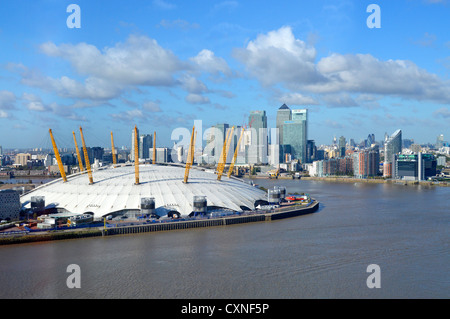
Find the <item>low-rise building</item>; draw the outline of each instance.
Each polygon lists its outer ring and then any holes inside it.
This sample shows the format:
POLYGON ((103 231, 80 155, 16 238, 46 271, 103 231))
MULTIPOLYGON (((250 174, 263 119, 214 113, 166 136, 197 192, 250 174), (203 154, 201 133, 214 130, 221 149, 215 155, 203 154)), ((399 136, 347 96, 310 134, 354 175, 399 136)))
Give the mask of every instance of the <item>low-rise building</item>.
POLYGON ((436 166, 437 162, 433 154, 423 154, 419 152, 418 154, 412 154, 408 155, 402 154, 396 156, 395 163, 395 176, 397 179, 408 180, 425 180, 431 177, 436 175, 436 166))

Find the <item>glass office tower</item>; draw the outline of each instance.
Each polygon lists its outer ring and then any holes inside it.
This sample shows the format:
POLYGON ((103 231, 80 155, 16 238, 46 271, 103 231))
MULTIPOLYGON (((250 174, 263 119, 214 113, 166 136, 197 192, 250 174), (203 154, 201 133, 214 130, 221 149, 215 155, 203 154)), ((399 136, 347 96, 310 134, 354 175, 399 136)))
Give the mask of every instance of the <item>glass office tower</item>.
POLYGON ((249 121, 248 121, 251 131, 252 131, 251 146, 248 150, 247 159, 248 157, 248 163, 253 164, 257 163, 260 164, 267 164, 268 144, 267 124, 267 120, 266 111, 256 111, 251 111, 249 117, 249 121))
POLYGON ((399 129, 394 132, 391 136, 386 139, 385 144, 384 160, 383 169, 383 176, 387 177, 392 175, 393 163, 395 163, 395 155, 396 155, 402 152, 402 131, 399 129))
POLYGON ((299 159, 302 163, 306 163, 306 148, 307 144, 306 127, 306 121, 301 120, 293 121, 285 121, 283 125, 283 132, 284 136, 283 139, 285 145, 290 145, 291 159, 299 159))
POLYGON ((283 125, 285 121, 289 121, 292 120, 291 111, 287 105, 283 104, 278 110, 277 112, 276 121, 276 128, 278 129, 279 135, 279 144, 282 145, 284 144, 283 139, 283 125))
POLYGON ((285 121, 283 125, 283 149, 286 153, 287 148, 285 146, 290 146, 290 158, 293 160, 297 159, 301 161, 301 163, 306 163, 307 155, 307 109, 296 109, 292 110, 291 121, 285 121))

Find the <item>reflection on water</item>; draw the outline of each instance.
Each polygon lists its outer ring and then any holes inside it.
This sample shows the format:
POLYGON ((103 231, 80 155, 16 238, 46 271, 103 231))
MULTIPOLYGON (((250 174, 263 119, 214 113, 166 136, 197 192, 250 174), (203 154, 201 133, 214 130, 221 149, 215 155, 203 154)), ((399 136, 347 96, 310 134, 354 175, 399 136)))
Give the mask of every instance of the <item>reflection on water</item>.
POLYGON ((280 180, 257 180, 258 185, 268 188, 276 184, 286 186, 289 192, 307 192, 321 201, 321 208, 315 214, 277 221, 198 229, 19 245, 0 247, 0 297, 5 298, 279 298, 449 298, 449 208, 450 188, 441 188, 384 184, 348 183, 329 183, 318 181, 280 180), (70 289, 66 287, 67 266, 74 263, 81 267, 81 289, 70 289), (365 283, 369 274, 365 271, 369 264, 378 264, 381 269, 381 289, 369 289, 365 283))

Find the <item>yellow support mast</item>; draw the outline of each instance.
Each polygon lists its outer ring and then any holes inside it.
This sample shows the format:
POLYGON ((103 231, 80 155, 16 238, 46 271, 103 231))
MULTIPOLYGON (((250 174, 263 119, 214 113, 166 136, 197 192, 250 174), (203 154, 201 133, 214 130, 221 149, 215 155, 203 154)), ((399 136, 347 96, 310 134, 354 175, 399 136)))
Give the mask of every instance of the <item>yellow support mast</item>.
POLYGON ((193 157, 195 146, 195 142, 194 138, 195 130, 195 124, 192 129, 192 131, 189 149, 188 151, 188 155, 186 161, 185 173, 184 178, 184 183, 187 183, 189 175, 189 171, 193 163, 194 155, 193 157))
POLYGON ((135 170, 135 184, 138 185, 139 183, 139 148, 137 132, 137 128, 135 125, 134 132, 134 140, 135 148, 134 152, 135 170))
POLYGON ((197 131, 195 131, 194 139, 194 143, 192 148, 191 161, 192 165, 194 163, 195 153, 195 147, 196 143, 197 131))
POLYGON ((61 160, 59 152, 54 139, 51 128, 49 131, 53 147, 55 154, 56 160, 57 158, 58 165, 60 172, 62 178, 64 182, 67 182, 67 180, 63 165, 61 160))
POLYGON ((221 180, 222 175, 226 164, 227 154, 229 149, 229 145, 231 140, 232 133, 234 129, 234 125, 231 130, 229 130, 226 136, 226 138, 223 145, 221 157, 217 168, 218 174, 217 180, 221 180))
POLYGON ((227 176, 228 177, 230 177, 233 171, 235 162, 236 162, 237 156, 239 149, 239 148, 244 131, 244 128, 242 128, 240 136, 237 144, 236 147, 232 161, 230 165, 229 170, 227 176))
POLYGON ((83 172, 84 171, 84 167, 83 166, 81 157, 77 142, 75 133, 73 130, 73 135, 76 151, 79 164, 80 172, 83 172))
POLYGON ((153 158, 152 163, 155 164, 156 164, 156 131, 154 131, 153 140, 153 156, 152 156, 153 158))
POLYGON ((113 165, 116 165, 117 163, 115 153, 114 141, 113 137, 113 133, 111 130, 111 137, 112 151, 112 155, 113 165))
POLYGON ((93 180, 91 168, 89 159, 88 155, 84 138, 81 126, 80 129, 80 133, 83 147, 84 157, 89 179, 89 184, 93 184, 94 183, 93 180))
POLYGON ((230 147, 231 143, 231 140, 233 136, 234 126, 231 128, 231 132, 229 134, 227 141, 226 150, 225 163, 226 165, 226 159, 229 152, 230 147))

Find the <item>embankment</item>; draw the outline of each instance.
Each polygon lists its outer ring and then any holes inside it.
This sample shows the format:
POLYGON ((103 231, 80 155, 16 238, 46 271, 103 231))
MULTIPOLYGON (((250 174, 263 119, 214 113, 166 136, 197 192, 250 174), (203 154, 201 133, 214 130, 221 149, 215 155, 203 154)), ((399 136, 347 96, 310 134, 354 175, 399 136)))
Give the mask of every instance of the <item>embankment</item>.
POLYGON ((105 236, 131 234, 162 231, 178 230, 205 227, 224 226, 254 222, 263 222, 299 216, 316 212, 319 207, 319 202, 315 201, 307 206, 297 206, 281 208, 267 213, 261 213, 247 214, 218 218, 208 218, 202 219, 161 222, 120 227, 92 228, 79 230, 51 231, 47 233, 17 235, 0 238, 0 245, 25 243, 69 239, 73 239, 100 236, 105 236))

